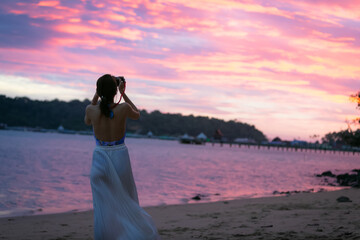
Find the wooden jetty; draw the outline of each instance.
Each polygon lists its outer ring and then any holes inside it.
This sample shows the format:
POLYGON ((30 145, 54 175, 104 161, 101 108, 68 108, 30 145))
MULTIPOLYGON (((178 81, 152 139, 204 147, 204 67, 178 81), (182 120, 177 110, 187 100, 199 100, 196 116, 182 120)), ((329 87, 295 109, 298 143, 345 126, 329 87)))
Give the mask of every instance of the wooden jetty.
POLYGON ((346 154, 346 152, 349 156, 351 154, 355 155, 356 154, 360 155, 360 148, 348 148, 344 149, 332 148, 320 146, 297 146, 281 145, 267 144, 245 143, 223 142, 217 141, 216 141, 209 142, 213 145, 211 146, 215 146, 215 144, 222 146, 227 145, 230 147, 248 148, 249 150, 250 148, 257 149, 267 149, 269 150, 274 149, 280 151, 287 151, 300 152, 316 152, 321 153, 346 154))

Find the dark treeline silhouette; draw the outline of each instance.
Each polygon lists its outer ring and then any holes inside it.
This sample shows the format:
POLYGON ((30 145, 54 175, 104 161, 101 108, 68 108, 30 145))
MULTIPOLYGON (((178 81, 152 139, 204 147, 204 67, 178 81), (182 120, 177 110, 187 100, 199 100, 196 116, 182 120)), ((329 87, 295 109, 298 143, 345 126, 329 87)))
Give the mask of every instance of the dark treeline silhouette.
POLYGON ((336 146, 340 147, 344 145, 355 147, 360 147, 360 129, 354 131, 349 130, 345 130, 337 132, 332 132, 325 135, 322 139, 322 143, 327 143, 335 148, 336 146))
POLYGON ((47 101, 31 100, 25 97, 17 98, 10 98, 0 94, 0 123, 4 123, 10 126, 40 127, 47 129, 56 129, 61 125, 67 129, 76 130, 84 130, 91 129, 84 124, 84 114, 85 108, 90 102, 89 100, 81 101, 75 100, 68 102, 60 101, 56 99, 51 101, 47 101))
POLYGON ((131 132, 139 132, 143 134, 151 131, 156 135, 161 135, 178 136, 186 133, 190 135, 195 136, 202 132, 209 137, 212 137, 217 129, 221 129, 222 135, 232 141, 236 138, 250 138, 259 142, 267 140, 263 133, 255 128, 255 126, 234 121, 226 121, 218 119, 191 115, 189 116, 184 116, 180 114, 172 114, 166 113, 166 114, 156 111, 148 113, 144 110, 141 113, 141 117, 139 121, 129 121, 128 127, 131 132))
MULTIPOLYGON (((46 101, 32 100, 25 97, 10 98, 0 94, 0 123, 4 123, 10 126, 14 126, 37 127, 49 129, 55 129, 62 125, 65 129, 81 131, 82 130, 90 130, 92 129, 84 124, 84 115, 85 107, 91 102, 87 99, 83 101, 75 100, 67 102, 58 100, 46 101)), ((235 121, 225 121, 220 119, 197 116, 184 116, 180 114, 175 114, 163 113, 156 111, 149 113, 145 110, 142 110, 140 120, 134 121, 128 119, 127 130, 132 133, 146 134, 150 131, 155 135, 179 136, 185 133, 195 136, 202 132, 209 137, 212 137, 216 130, 220 129, 224 136, 230 140, 237 138, 249 138, 259 142, 267 140, 264 134, 252 125, 235 121)))
MULTIPOLYGON (((348 125, 348 129, 346 130, 341 131, 337 132, 331 132, 325 135, 322 139, 323 142, 329 144, 333 146, 339 146, 346 145, 356 147, 360 147, 360 129, 354 130, 354 132, 351 128, 351 125, 359 126, 360 124, 360 118, 358 117, 350 121, 347 121, 348 125)), ((350 100, 357 103, 357 109, 359 109, 360 111, 360 91, 357 92, 357 93, 350 95, 350 100)))

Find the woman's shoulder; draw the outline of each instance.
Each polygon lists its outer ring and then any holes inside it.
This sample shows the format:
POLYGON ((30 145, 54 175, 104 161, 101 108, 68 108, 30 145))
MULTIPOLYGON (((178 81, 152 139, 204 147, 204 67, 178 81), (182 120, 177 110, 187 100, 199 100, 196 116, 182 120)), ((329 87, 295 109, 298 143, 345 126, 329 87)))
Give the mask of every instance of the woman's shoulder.
POLYGON ((122 103, 118 105, 113 109, 114 113, 116 113, 121 116, 126 117, 127 117, 128 113, 128 111, 129 107, 130 107, 128 103, 124 102, 125 103, 122 103))
POLYGON ((87 105, 85 110, 87 114, 93 114, 100 111, 99 105, 94 105, 91 104, 87 105))
POLYGON ((115 108, 115 109, 119 109, 120 110, 129 108, 130 106, 128 103, 124 102, 120 104, 118 104, 115 108))
POLYGON ((98 108, 98 105, 96 105, 90 104, 86 106, 86 111, 92 111, 98 108))

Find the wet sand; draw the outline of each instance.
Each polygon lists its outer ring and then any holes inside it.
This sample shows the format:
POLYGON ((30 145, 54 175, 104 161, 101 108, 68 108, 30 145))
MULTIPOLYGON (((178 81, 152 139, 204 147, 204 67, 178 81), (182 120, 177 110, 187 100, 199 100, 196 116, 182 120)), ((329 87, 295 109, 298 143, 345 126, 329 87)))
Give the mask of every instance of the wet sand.
MULTIPOLYGON (((286 196, 263 198, 244 199, 211 203, 206 203, 150 207, 145 209, 153 218, 163 239, 257 239, 360 239, 360 189, 347 189, 338 191, 314 193, 302 193, 286 196), (338 202, 337 199, 342 196, 348 197, 352 202, 338 202)), ((33 216, 0 218, 0 239, 85 239, 93 239, 93 211, 89 211, 33 216)))

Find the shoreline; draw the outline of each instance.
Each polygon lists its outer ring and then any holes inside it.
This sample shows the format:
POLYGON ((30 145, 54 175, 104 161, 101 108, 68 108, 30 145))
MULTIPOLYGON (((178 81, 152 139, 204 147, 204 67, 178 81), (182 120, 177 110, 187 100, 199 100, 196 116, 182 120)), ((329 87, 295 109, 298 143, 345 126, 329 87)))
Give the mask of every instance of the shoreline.
MULTIPOLYGON (((144 208, 153 218, 160 234, 163 239, 302 239, 360 239, 360 190, 352 188, 342 190, 311 193, 299 193, 286 196, 278 196, 242 199, 225 201, 149 207, 144 208), (338 202, 337 199, 343 195, 349 198, 352 202, 338 202)), ((63 213, 0 218, 0 239, 93 239, 93 211, 67 212, 63 213)))
MULTIPOLYGON (((240 196, 236 198, 226 199, 216 199, 210 200, 206 197, 210 197, 206 194, 196 194, 189 198, 187 202, 175 203, 171 204, 149 205, 144 206, 140 204, 142 208, 154 208, 164 206, 172 206, 194 204, 203 204, 219 202, 230 201, 244 200, 248 199, 267 198, 287 196, 302 193, 312 193, 327 192, 338 191, 350 188, 349 186, 328 186, 324 185, 316 189, 313 188, 306 190, 278 191, 276 190, 271 193, 263 194, 253 194, 244 196, 240 196)), ((0 215, 0 220, 3 218, 8 218, 27 217, 38 216, 51 215, 71 213, 76 213, 87 212, 92 211, 92 208, 71 208, 60 210, 52 210, 40 208, 36 209, 32 209, 9 211, 9 214, 4 214, 0 215)))

